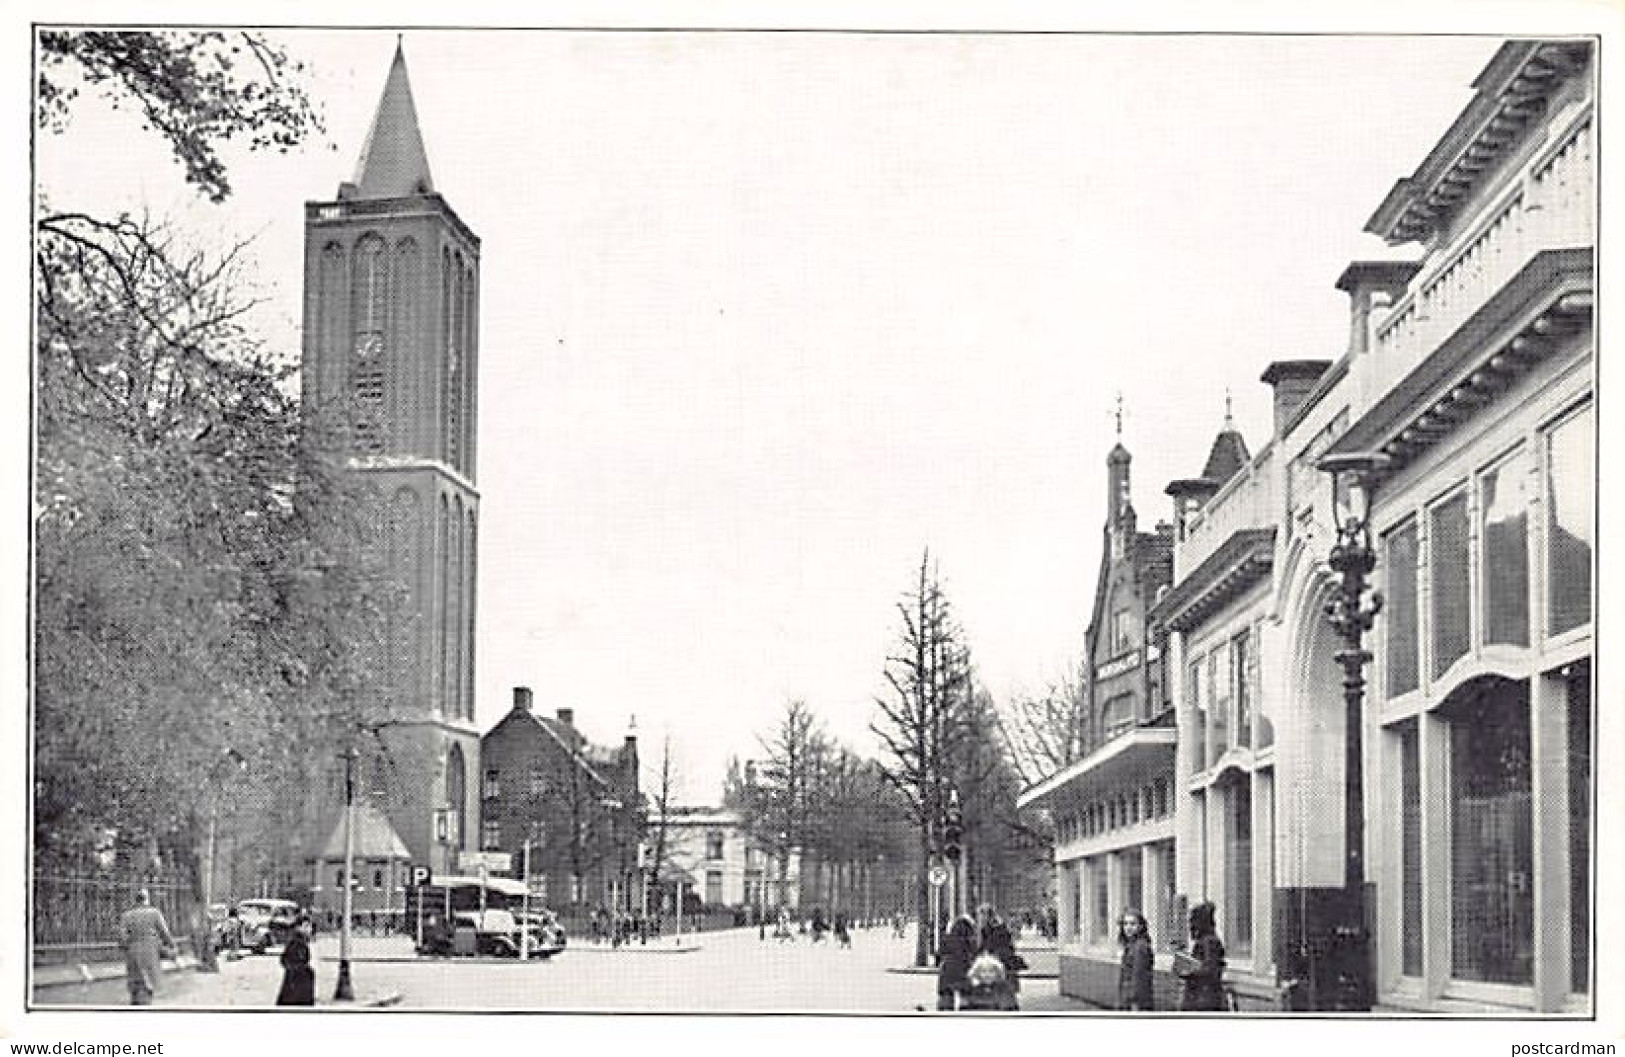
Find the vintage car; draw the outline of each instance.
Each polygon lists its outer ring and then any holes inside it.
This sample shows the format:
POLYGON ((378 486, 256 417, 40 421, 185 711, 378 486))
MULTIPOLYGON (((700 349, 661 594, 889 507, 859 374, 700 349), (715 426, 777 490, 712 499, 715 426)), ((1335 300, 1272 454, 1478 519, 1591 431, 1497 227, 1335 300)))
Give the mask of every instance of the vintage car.
POLYGON ((520 913, 514 915, 518 925, 529 928, 531 935, 529 957, 548 958, 563 951, 567 944, 566 932, 553 913, 544 909, 530 914, 520 913))
POLYGON ((257 954, 263 954, 271 947, 285 945, 294 928, 300 913, 299 905, 289 900, 264 898, 253 898, 238 901, 239 945, 257 954))
POLYGON ((431 956, 473 956, 518 958, 524 950, 533 958, 548 958, 562 950, 565 943, 564 932, 550 914, 517 915, 509 910, 492 908, 483 911, 471 910, 453 912, 449 928, 438 917, 425 927, 424 941, 419 953, 431 956), (524 942, 522 929, 529 932, 528 948, 524 942))

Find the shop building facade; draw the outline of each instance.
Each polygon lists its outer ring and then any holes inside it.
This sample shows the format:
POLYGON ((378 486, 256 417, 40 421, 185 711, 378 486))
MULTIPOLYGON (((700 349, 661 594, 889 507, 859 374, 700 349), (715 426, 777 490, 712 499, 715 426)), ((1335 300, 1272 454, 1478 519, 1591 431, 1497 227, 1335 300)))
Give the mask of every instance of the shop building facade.
POLYGON ((1151 533, 1139 531, 1131 497, 1131 455, 1119 441, 1107 457, 1107 518, 1091 623, 1085 631, 1084 717, 1077 762, 1021 795, 1019 807, 1046 809, 1054 820, 1059 972, 1062 991, 1108 1005, 1116 1000, 1118 957, 1117 922, 1123 909, 1133 907, 1145 914, 1162 961, 1172 957, 1166 941, 1176 933, 1174 829, 1174 725, 1166 707, 1161 649, 1150 628, 1147 614, 1172 577, 1172 527, 1160 522, 1151 533))
MULTIPOLYGON (((1174 583, 1149 616, 1164 637, 1167 690, 1175 718, 1173 833, 1177 906, 1213 900, 1228 953, 1227 979, 1244 1007, 1330 1008, 1353 992, 1380 1010, 1469 1015, 1588 1015, 1592 1008, 1593 608, 1596 473, 1594 307, 1595 189, 1592 45, 1582 41, 1508 41, 1474 81, 1475 96, 1412 174, 1398 181, 1366 226, 1391 246, 1415 249, 1412 261, 1354 262, 1336 281, 1350 299, 1349 345, 1336 358, 1275 361, 1262 376, 1275 392, 1272 437, 1217 489, 1202 478, 1174 483, 1174 583), (1328 459, 1365 463, 1374 587, 1385 599, 1364 639, 1363 693, 1352 710, 1345 695, 1344 642, 1326 617, 1341 588, 1329 562, 1338 534, 1328 459)), ((1065 811, 1058 811, 1057 866, 1065 921, 1073 847, 1065 811)), ((1054 798, 1061 774, 1025 793, 1027 803, 1054 798)), ((1128 903, 1107 880, 1105 921, 1128 903)))

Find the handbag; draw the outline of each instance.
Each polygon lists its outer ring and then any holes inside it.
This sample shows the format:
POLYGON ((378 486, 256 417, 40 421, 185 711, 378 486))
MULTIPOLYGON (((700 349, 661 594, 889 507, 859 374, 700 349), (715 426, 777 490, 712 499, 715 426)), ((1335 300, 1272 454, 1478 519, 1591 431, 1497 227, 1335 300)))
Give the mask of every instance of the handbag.
POLYGON ((1173 954, 1173 970, 1176 975, 1182 977, 1190 976, 1200 968, 1201 964, 1200 960, 1183 950, 1176 950, 1173 954))

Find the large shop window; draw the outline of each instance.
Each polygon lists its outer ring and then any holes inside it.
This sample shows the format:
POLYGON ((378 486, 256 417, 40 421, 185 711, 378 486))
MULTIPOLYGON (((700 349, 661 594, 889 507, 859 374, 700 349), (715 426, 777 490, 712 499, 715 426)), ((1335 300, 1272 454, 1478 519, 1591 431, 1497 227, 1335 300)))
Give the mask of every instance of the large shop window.
POLYGON ((1533 950, 1533 875, 1530 744, 1528 684, 1490 676, 1472 680, 1455 691, 1445 704, 1451 731, 1451 831, 1452 975, 1462 980, 1521 985, 1532 984, 1533 950))
POLYGON ((1480 479, 1483 562, 1482 617, 1486 644, 1529 645, 1528 599, 1529 575, 1526 480, 1525 465, 1520 452, 1484 473, 1480 479))
POLYGON ((1120 853, 1122 865, 1123 889, 1122 899, 1126 908, 1133 908, 1145 913, 1147 904, 1143 894, 1144 873, 1141 847, 1132 847, 1120 853))
POLYGON ((1173 841, 1165 841, 1156 846, 1160 875, 1158 889, 1159 920, 1164 928, 1160 940, 1162 947, 1170 947, 1185 940, 1183 924, 1176 920, 1177 894, 1178 888, 1176 870, 1175 847, 1173 841))
POLYGON ((1226 839, 1224 873, 1223 938, 1232 953, 1238 956, 1250 956, 1252 947, 1252 807, 1250 781, 1243 777, 1226 785, 1224 793, 1226 839))
POLYGON ((1551 430, 1548 435, 1546 475, 1548 516, 1548 612, 1550 633, 1556 634, 1579 627, 1592 619, 1592 556, 1596 482, 1594 465, 1593 408, 1589 405, 1551 430))
POLYGON ((1253 693, 1251 684, 1253 675, 1250 630, 1241 633, 1232 640, 1231 650, 1234 690, 1235 728, 1235 739, 1238 746, 1249 747, 1252 743, 1251 733, 1252 725, 1251 709, 1253 693))
POLYGON ((1207 690, 1205 683, 1205 659, 1200 659, 1190 664, 1188 681, 1190 702, 1196 714, 1196 729, 1199 733, 1197 739, 1197 769, 1204 769, 1212 760, 1206 749, 1205 733, 1207 729, 1208 703, 1207 690))
POLYGON ((1089 888, 1090 941, 1103 944, 1112 934, 1108 928, 1111 917, 1108 886, 1108 856, 1101 855, 1088 860, 1089 888))
POLYGON ((1401 971, 1405 976, 1420 977, 1423 972, 1423 870, 1421 841, 1422 817, 1418 720, 1413 718, 1396 725, 1394 732, 1398 740, 1400 763, 1402 906, 1401 923, 1401 971))
POLYGON ((1460 492, 1433 508, 1431 513, 1432 659, 1431 671, 1435 677, 1444 673, 1454 661, 1465 655, 1469 647, 1470 613, 1469 549, 1467 499, 1465 492, 1460 492))
POLYGON ((1387 630, 1385 645, 1388 695, 1394 697, 1419 687, 1417 573, 1419 556, 1417 527, 1414 520, 1388 533, 1385 539, 1386 594, 1384 614, 1387 630))
POLYGON ((1231 697, 1230 677, 1231 673, 1226 660, 1228 653, 1227 645, 1216 649, 1209 654, 1208 684, 1210 689, 1210 706, 1207 715, 1209 725, 1208 736, 1210 765, 1220 757, 1229 746, 1229 732, 1228 715, 1231 697))

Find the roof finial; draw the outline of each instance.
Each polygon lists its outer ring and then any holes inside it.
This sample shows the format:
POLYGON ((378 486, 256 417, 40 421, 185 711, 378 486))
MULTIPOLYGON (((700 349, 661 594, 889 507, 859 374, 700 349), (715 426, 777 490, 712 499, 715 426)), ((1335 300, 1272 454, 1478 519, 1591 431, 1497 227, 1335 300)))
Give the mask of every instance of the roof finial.
POLYGON ((1116 408, 1114 413, 1115 421, 1115 428, 1116 436, 1120 439, 1122 435, 1122 431, 1124 411, 1124 398, 1120 389, 1116 396, 1116 408))
POLYGON ((1227 386, 1225 392, 1225 407, 1224 428, 1227 432, 1233 430, 1232 399, 1231 389, 1227 386))

